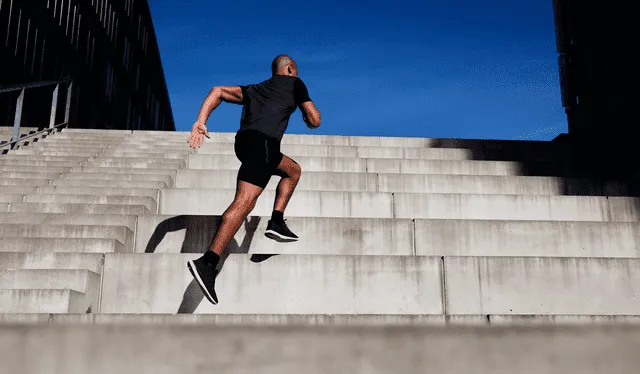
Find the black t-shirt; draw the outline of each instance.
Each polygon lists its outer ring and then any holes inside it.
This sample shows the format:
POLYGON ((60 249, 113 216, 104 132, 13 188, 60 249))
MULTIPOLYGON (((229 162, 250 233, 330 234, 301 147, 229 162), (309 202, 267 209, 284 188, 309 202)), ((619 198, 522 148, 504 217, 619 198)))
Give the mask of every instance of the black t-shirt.
POLYGON ((291 114, 303 103, 311 100, 306 86, 300 78, 280 75, 276 75, 260 83, 251 85, 241 86, 243 97, 243 107, 240 125, 238 133, 249 130, 256 130, 280 141, 287 127, 291 114))

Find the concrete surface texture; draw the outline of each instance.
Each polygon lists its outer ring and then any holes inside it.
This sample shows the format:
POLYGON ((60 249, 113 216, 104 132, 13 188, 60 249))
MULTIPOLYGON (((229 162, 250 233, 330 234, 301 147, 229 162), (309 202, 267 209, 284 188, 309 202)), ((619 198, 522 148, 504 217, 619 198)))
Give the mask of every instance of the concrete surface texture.
MULTIPOLYGON (((94 372, 176 372, 175 347, 196 347, 191 354, 203 363, 227 365, 229 372, 244 372, 270 360, 260 371, 349 372, 386 372, 386 354, 394 353, 397 368, 409 373, 431 367, 446 372, 537 372, 596 371, 625 372, 637 363, 628 349, 613 351, 611 342, 637 342, 637 330, 601 330, 597 325, 634 326, 640 321, 639 280, 640 256, 640 193, 636 178, 598 177, 578 167, 573 147, 552 142, 285 135, 282 150, 301 164, 304 174, 285 214, 288 226, 302 238, 297 243, 278 243, 263 236, 272 210, 278 180, 275 176, 230 244, 216 280, 220 305, 209 305, 184 264, 207 250, 220 224, 220 216, 233 199, 238 163, 233 150, 234 133, 214 133, 198 151, 187 147, 188 133, 138 132, 67 129, 0 155, 0 346, 13 372, 50 373, 90 370, 94 372), (400 331, 384 336, 375 331, 335 330, 331 335, 313 330, 257 330, 264 326, 439 326, 441 330, 400 331), (581 330, 528 331, 524 336, 510 333, 518 325, 554 326, 578 324, 581 330), (23 350, 41 350, 45 343, 51 349, 37 362, 20 361, 23 350), (90 330, 75 326, 88 325, 140 326, 141 330, 90 330), (126 360, 128 343, 147 348, 139 360, 126 360), (321 371, 312 364, 327 354, 338 358, 321 371), (252 360, 237 360, 239 353, 228 350, 240 346, 244 354, 255 352, 252 360), (147 325, 189 327, 187 330, 143 329, 147 325), (92 364, 96 359, 118 363, 119 368, 92 364), (204 347, 223 350, 221 356, 205 355, 204 347), (77 352, 75 363, 67 362, 63 352, 77 352), (479 326, 490 330, 454 330, 459 326, 479 326), (445 359, 457 345, 456 356, 467 360, 445 359), (317 351, 308 350, 311 340, 317 351)), ((201 370, 180 359, 179 371, 187 373, 201 370)))
POLYGON ((8 373, 57 374, 77 372, 136 374, 141 373, 156 373, 160 374, 216 372, 235 373, 259 372, 264 373, 300 372, 309 373, 413 373, 436 372, 459 374, 471 372, 485 374, 501 372, 524 373, 635 373, 640 362, 637 354, 639 328, 604 327, 588 329, 571 327, 558 328, 520 327, 451 327, 447 328, 406 326, 364 327, 332 326, 186 326, 164 325, 144 326, 138 325, 118 326, 31 326, 5 327, 0 338, 0 357, 8 373), (23 352, 38 352, 37 360, 23 352))

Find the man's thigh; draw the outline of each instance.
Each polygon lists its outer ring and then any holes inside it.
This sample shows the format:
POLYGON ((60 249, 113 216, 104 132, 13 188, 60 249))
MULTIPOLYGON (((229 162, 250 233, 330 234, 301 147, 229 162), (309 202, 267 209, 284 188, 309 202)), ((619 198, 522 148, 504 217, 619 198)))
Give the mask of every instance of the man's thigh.
POLYGON ((237 180, 239 181, 245 182, 263 189, 267 186, 273 173, 273 172, 265 163, 258 161, 249 160, 242 163, 238 172, 237 180))

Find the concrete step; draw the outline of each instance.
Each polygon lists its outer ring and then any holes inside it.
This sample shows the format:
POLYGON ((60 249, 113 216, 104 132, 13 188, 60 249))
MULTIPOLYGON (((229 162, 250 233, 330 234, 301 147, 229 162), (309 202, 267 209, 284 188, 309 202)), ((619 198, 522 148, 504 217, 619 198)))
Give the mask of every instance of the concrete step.
POLYGON ((76 136, 80 136, 85 135, 90 136, 94 136, 98 135, 102 137, 127 137, 132 135, 131 130, 100 129, 93 129, 71 128, 65 128, 60 132, 55 135, 57 136, 61 136, 69 134, 72 134, 76 136))
POLYGON ((487 315, 490 324, 496 326, 547 326, 551 325, 568 326, 603 325, 637 325, 640 321, 640 315, 555 315, 551 314, 539 315, 487 315))
POLYGON ((0 203, 4 203, 19 202, 23 201, 24 197, 24 195, 16 193, 2 193, 4 194, 0 194, 0 203))
POLYGON ((29 193, 37 193, 38 189, 38 187, 34 186, 29 187, 21 186, 0 186, 0 196, 3 195, 15 195, 13 194, 21 195, 29 193))
POLYGON ((145 196, 119 196, 107 195, 103 196, 83 195, 75 194, 71 195, 55 194, 49 195, 36 194, 32 195, 25 195, 24 202, 49 203, 65 203, 88 204, 96 204, 141 205, 145 206, 151 211, 156 210, 156 202, 153 198, 145 196))
POLYGON ((92 159, 82 163, 82 166, 99 167, 115 167, 138 168, 161 168, 182 169, 186 168, 187 163, 186 159, 182 160, 177 159, 157 158, 159 159, 147 158, 126 157, 114 158, 109 158, 104 157, 97 159, 92 159))
POLYGON ((55 135, 79 134, 95 135, 98 134, 102 136, 108 136, 119 137, 117 136, 125 137, 130 136, 133 132, 130 130, 102 129, 94 129, 72 128, 64 128, 61 132, 55 135))
POLYGON ((33 155, 25 155, 9 153, 10 154, 6 154, 0 155, 0 161, 19 161, 22 165, 26 162, 32 161, 50 164, 53 166, 58 162, 64 162, 66 165, 70 163, 78 165, 80 162, 88 160, 88 157, 77 156, 67 153, 66 155, 58 156, 51 156, 39 155, 36 157, 33 155), (34 157, 27 157, 32 156, 34 157))
POLYGON ((483 315, 465 316, 427 315, 351 315, 347 314, 339 315, 329 315, 253 314, 240 314, 236 315, 226 314, 53 314, 49 315, 35 314, 22 315, 12 314, 0 315, 0 321, 9 322, 24 320, 33 323, 46 323, 66 325, 110 325, 114 326, 123 325, 158 325, 199 326, 211 324, 233 326, 258 325, 263 326, 273 325, 318 326, 327 326, 332 325, 343 326, 347 325, 354 326, 362 325, 369 326, 382 325, 386 326, 401 325, 415 326, 478 325, 488 325, 488 317, 483 315))
POLYGON ((57 224, 20 224, 2 223, 0 226, 0 238, 77 238, 100 239, 114 239, 125 245, 126 248, 133 248, 134 238, 134 232, 124 226, 81 225, 57 224))
POLYGON ((80 325, 143 326, 201 326, 210 325, 245 326, 249 325, 262 326, 373 326, 457 326, 461 327, 494 325, 498 327, 513 326, 537 326, 563 328, 570 326, 580 326, 584 327, 597 326, 625 325, 634 327, 640 323, 640 315, 630 316, 604 315, 482 315, 354 315, 347 314, 335 315, 325 315, 311 314, 301 315, 279 314, 241 314, 235 315, 225 314, 40 314, 0 314, 0 324, 29 324, 80 325))
POLYGON ((104 161, 95 161, 83 163, 77 166, 81 167, 96 168, 109 168, 132 169, 133 172, 146 169, 173 169, 171 170, 184 169, 186 166, 186 162, 179 164, 172 162, 164 162, 164 160, 156 162, 151 162, 154 160, 149 160, 137 159, 139 160, 127 161, 116 160, 104 161))
POLYGON ((73 238, 3 238, 0 242, 0 252, 70 252, 103 253, 113 253, 111 252, 123 253, 127 251, 126 246, 115 239, 73 238))
POLYGON ((0 186, 25 186, 29 187, 50 185, 50 179, 20 178, 2 178, 0 181, 0 186))
MULTIPOLYGON (((7 126, 2 125, 4 126, 0 126, 0 134, 7 135, 12 135, 14 130, 13 125, 7 126)), ((23 127, 21 126, 19 130, 19 134, 29 133, 33 131, 37 131, 39 129, 36 127, 23 127)))
MULTIPOLYGON (((410 256, 415 254, 413 220, 321 218, 297 218, 288 220, 287 224, 302 239, 295 243, 279 243, 264 236, 270 217, 251 216, 247 219, 226 249, 230 253, 273 254, 374 255, 395 255, 410 256)), ((221 221, 221 216, 173 216, 151 215, 138 218, 136 234, 136 253, 203 253, 210 245, 221 221)))
POLYGON ((59 139, 55 138, 49 138, 30 145, 36 148, 46 149, 53 148, 72 150, 93 149, 98 149, 102 150, 114 147, 121 143, 121 141, 103 140, 95 140, 80 139, 76 140, 66 139, 59 139))
POLYGON ((67 168, 79 165, 81 162, 69 161, 41 161, 37 159, 30 159, 23 157, 15 159, 6 159, 2 158, 7 155, 0 155, 0 166, 5 167, 37 167, 52 168, 56 168, 60 167, 67 168))
POLYGON ((186 156, 183 158, 157 157, 141 155, 137 157, 134 155, 125 155, 131 157, 111 157, 107 155, 99 156, 95 154, 84 156, 73 156, 68 153, 64 155, 48 155, 8 154, 0 156, 0 160, 19 160, 36 159, 42 161, 56 161, 71 162, 78 166, 81 164, 85 166, 91 166, 98 167, 102 166, 113 167, 147 167, 152 165, 156 166, 161 165, 165 167, 170 165, 170 168, 186 168, 186 156))
MULTIPOLYGON (((640 217, 640 208, 637 198, 586 196, 503 195, 447 194, 407 194, 403 193, 302 191, 296 191, 292 197, 285 213, 287 217, 313 217, 443 219, 565 221, 612 221, 637 222, 640 217)), ((235 197, 235 190, 185 189, 168 189, 161 192, 159 213, 166 215, 208 215, 223 214, 235 197)), ((268 190, 263 192, 251 214, 259 216, 271 216, 276 191, 268 190)))
POLYGON ((195 150, 190 148, 187 143, 183 144, 155 143, 151 143, 141 144, 133 142, 126 143, 126 142, 111 143, 93 142, 90 143, 69 141, 65 141, 47 142, 38 144, 28 149, 35 150, 77 151, 84 152, 98 149, 107 152, 114 151, 128 153, 179 153, 186 154, 195 153, 195 150))
POLYGON ((162 189, 170 187, 166 183, 162 182, 146 181, 133 181, 119 180, 117 177, 112 180, 106 179, 71 179, 51 180, 51 186, 72 187, 106 187, 129 188, 162 189))
POLYGON ((62 174, 61 172, 45 171, 2 171, 2 178, 18 179, 22 178, 27 179, 57 179, 61 178, 62 174))
MULTIPOLYGON (((59 291, 69 290, 77 292, 85 296, 85 302, 92 312, 99 312, 99 298, 101 279, 100 274, 86 270, 66 270, 54 269, 50 270, 42 269, 28 269, 8 270, 0 269, 0 291, 5 290, 61 290, 59 291)), ((39 313, 43 311, 39 306, 33 305, 39 313)), ((12 309, 12 304, 3 306, 12 309)), ((20 306, 21 310, 25 306, 20 306)))
MULTIPOLYGON (((41 313, 9 313, 5 314, 0 314, 0 328, 8 324, 13 325, 20 324, 24 325, 29 324, 48 324, 52 318, 53 314, 41 313)), ((74 316, 78 314, 55 314, 56 316, 65 315, 74 316)))
MULTIPOLYGON (((417 219, 415 223, 415 254, 426 256, 507 256, 530 257, 565 257, 640 258, 640 223, 612 222, 518 221, 446 220, 425 220, 417 219)), ((290 226, 295 227, 296 219, 290 219, 290 226)))
POLYGON ((399 218, 450 219, 534 220, 553 221, 594 221, 637 222, 640 218, 640 208, 637 198, 585 196, 499 195, 432 194, 393 194, 393 216, 399 218))
MULTIPOLYGON (((83 293, 87 292, 91 286, 98 286, 100 282, 100 275, 96 273, 85 270, 65 270, 55 269, 51 270, 41 269, 16 269, 12 270, 4 269, 0 269, 0 289, 68 289, 83 293)), ((97 297, 97 287, 94 293, 97 297)))
POLYGON ((50 137, 33 144, 33 145, 45 147, 67 147, 68 149, 93 147, 96 149, 107 149, 116 146, 124 141, 120 139, 84 138, 62 139, 55 136, 54 137, 50 137))
POLYGON ((629 374, 635 372, 640 361, 635 349, 620 349, 620 347, 635 347, 640 331, 638 327, 620 326, 576 326, 561 328, 469 326, 419 326, 408 328, 404 326, 353 327, 324 326, 291 327, 269 326, 218 326, 211 325, 195 327, 168 325, 81 326, 57 325, 2 326, 0 342, 5 347, 6 365, 14 373, 45 374, 60 374, 80 372, 132 374, 150 372, 161 374, 176 373, 198 373, 203 368, 224 368, 225 373, 292 372, 315 374, 330 372, 338 374, 349 373, 397 372, 411 374, 434 372, 456 374, 468 373, 487 374, 494 373, 601 374, 604 368, 611 373, 629 374), (34 363, 34 359, 23 352, 47 352, 34 363), (243 349, 230 349, 230 340, 243 349), (142 356, 134 347, 146 347, 142 356), (210 352, 226 352, 222 356, 210 352))
MULTIPOLYGON (((609 182, 601 184, 595 181, 552 177, 496 176, 472 175, 454 175, 384 174, 333 172, 305 172, 302 176, 295 190, 320 191, 385 192, 414 193, 443 193, 541 195, 596 195, 619 196, 640 196, 640 187, 638 183, 609 182)), ((237 172, 225 170, 210 171, 206 170, 177 170, 175 188, 234 189, 237 183, 237 172)), ((272 177, 266 189, 276 190, 280 177, 272 177)))
POLYGON ((132 152, 112 151, 114 152, 105 152, 99 156, 100 159, 109 158, 120 158, 139 159, 162 160, 177 160, 184 161, 184 164, 186 164, 186 160, 190 154, 186 153, 175 153, 171 152, 159 153, 132 152))
MULTIPOLYGON (((327 172, 359 172, 363 173, 367 171, 367 160, 363 159, 335 158, 311 157, 299 157, 295 160, 300 164, 304 171, 327 172)), ((188 156, 188 168, 196 170, 230 170, 237 171, 240 166, 240 162, 235 155, 210 155, 194 154, 188 156)))
MULTIPOLYGON (((307 191, 297 191, 289 202, 286 212, 287 217, 337 217, 386 218, 393 218, 393 196, 389 193, 333 192, 307 191)), ((235 190, 222 190, 173 188, 162 190, 160 194, 160 204, 159 213, 167 215, 209 215, 222 214, 234 199, 235 190)), ((273 210, 273 204, 275 197, 275 191, 267 190, 262 193, 252 214, 260 216, 270 216, 273 210)))
POLYGON ((17 290, 4 290, 0 289, 0 313, 83 313, 91 310, 91 304, 87 296, 81 293, 67 289, 63 290, 57 289, 17 290))
POLYGON ((93 225, 116 226, 124 226, 134 231, 137 223, 137 217, 134 215, 108 214, 97 215, 95 214, 82 214, 78 213, 74 214, 33 213, 0 213, 0 224, 6 223, 21 224, 51 224, 74 225, 93 225))
POLYGON ((170 149, 158 148, 146 150, 139 149, 134 146, 129 147, 125 146, 121 146, 106 151, 102 154, 105 156, 118 157, 140 157, 159 158, 182 159, 186 159, 189 155, 194 154, 195 150, 183 149, 170 149))
MULTIPOLYGON (((286 133, 283 138, 283 143, 302 144, 350 145, 421 147, 475 147, 480 146, 503 147, 509 146, 522 148, 531 147, 546 147, 559 146, 559 144, 548 141, 530 140, 470 139, 444 138, 402 137, 374 136, 368 135, 358 136, 304 134, 286 133)), ((176 141, 185 142, 191 131, 169 131, 135 130, 129 134, 126 130, 105 130, 117 132, 105 134, 109 136, 121 136, 128 141, 176 141)), ((237 132, 210 132, 210 141, 219 141, 232 142, 237 132)), ((91 136, 100 135, 101 130, 85 129, 74 129, 73 135, 65 130, 56 136, 69 136, 74 135, 91 136)))
MULTIPOLYGON (((521 149, 526 148, 568 148, 567 146, 547 141, 495 140, 436 138, 402 137, 356 136, 294 134, 286 133, 282 140, 282 144, 321 145, 354 146, 362 146, 420 148, 482 148, 496 149, 515 148, 521 149)), ((189 136, 189 132, 176 132, 156 134, 144 131, 129 137, 125 141, 158 141, 184 143, 189 136)), ((224 133, 210 133, 211 139, 206 139, 206 143, 233 143, 236 134, 230 132, 224 133)))
POLYGON ((87 253, 38 252, 0 252, 0 267, 4 269, 50 269, 73 270, 88 270, 100 274, 102 273, 103 259, 103 254, 87 253))
POLYGON ((214 306, 206 301, 202 302, 202 294, 186 266, 186 261, 191 258, 198 258, 200 254, 106 254, 103 276, 102 313, 175 313, 179 310, 200 313, 233 314, 442 314, 441 258, 395 256, 276 256, 262 262, 254 263, 245 255, 230 255, 217 279, 217 290, 221 303, 214 306))
POLYGON ((229 314, 439 314, 445 310, 452 315, 489 314, 543 315, 550 314, 593 315, 640 315, 640 302, 635 296, 640 290, 639 259, 486 257, 445 257, 442 270, 442 257, 278 255, 261 262, 253 262, 245 255, 229 255, 216 281, 216 290, 221 301, 217 306, 207 302, 185 266, 186 259, 195 258, 200 254, 106 254, 102 306, 103 313, 175 313, 179 310, 183 312, 229 314))
MULTIPOLYGON (((281 149, 283 153, 292 157, 336 157, 359 158, 406 159, 455 160, 484 160, 507 161, 551 161, 559 159, 569 160, 571 155, 566 152, 559 154, 555 152, 528 152, 524 150, 491 150, 444 148, 418 148, 384 147, 336 146, 296 145, 282 145, 281 149)), ((218 154, 235 155, 233 144, 211 143, 206 143, 197 150, 197 154, 218 154)))
MULTIPOLYGON (((227 248, 228 253, 271 254, 356 255, 489 256, 562 257, 640 258, 640 223, 538 221, 419 220, 401 219, 330 218, 291 218, 286 222, 290 229, 301 238, 297 243, 279 243, 263 236, 270 217, 251 216, 242 226, 227 248)), ((135 251, 139 253, 201 253, 208 248, 220 224, 221 216, 198 216, 186 215, 174 216, 151 215, 138 218, 135 251)))
POLYGON ((40 166, 18 165, 4 165, 0 164, 0 172, 3 176, 6 174, 19 172, 20 173, 50 173, 61 174, 69 171, 73 168, 69 167, 56 167, 40 166))
POLYGON ((158 199, 159 189, 149 188, 132 188, 110 187, 92 187, 66 186, 45 186, 38 188, 37 193, 45 195, 55 194, 70 195, 88 195, 111 196, 136 196, 149 197, 155 201, 158 199))
POLYGON ((51 151, 83 152, 86 151, 105 151, 118 145, 116 143, 104 142, 97 142, 85 143, 80 141, 76 142, 60 142, 42 141, 37 143, 31 144, 24 150, 51 151))
POLYGON ((107 180, 113 182, 119 182, 123 181, 128 182, 162 182, 166 186, 173 186, 174 179, 171 175, 153 174, 147 173, 141 174, 135 173, 132 169, 127 173, 100 173, 96 172, 92 173, 86 172, 71 172, 64 175, 62 180, 91 180, 92 182, 96 180, 107 180))
POLYGON ((162 175, 175 176, 176 172, 176 169, 168 168, 125 168, 103 167, 75 166, 77 167, 70 168, 69 172, 80 173, 89 173, 112 174, 123 174, 134 173, 139 175, 154 174, 162 175))
POLYGON ((71 140, 79 142, 85 141, 88 142, 96 142, 100 141, 105 142, 110 141, 114 142, 121 141, 129 136, 125 134, 118 135, 104 134, 78 134, 80 133, 72 134, 58 133, 53 136, 48 137, 45 141, 71 140))
POLYGON ((155 213, 157 209, 149 210, 145 205, 127 204, 103 204, 99 203, 95 204, 69 203, 53 203, 12 203, 5 208, 0 203, 0 208, 4 212, 20 213, 67 214, 111 214, 134 215, 143 215, 155 213))
MULTIPOLYGON (((487 175, 506 176, 529 175, 552 176, 566 176, 571 175, 571 169, 567 166, 541 163, 537 164, 527 163, 526 170, 523 163, 510 161, 478 161, 456 160, 418 160, 396 159, 382 159, 303 157, 295 158, 305 172, 397 173, 402 174, 441 174, 464 175, 487 175)), ((239 170, 240 162, 235 155, 209 155, 195 154, 189 156, 189 169, 206 170, 239 170)))
POLYGON ((636 296, 640 290, 640 276, 637 270, 640 265, 640 259, 574 258, 558 258, 492 257, 444 257, 446 308, 448 314, 506 314, 529 315, 564 314, 603 315, 640 315, 640 300, 636 296))
POLYGON ((21 156, 30 156, 34 158, 40 158, 41 156, 50 157, 80 157, 85 158, 94 157, 102 152, 100 149, 93 149, 90 151, 64 150, 46 150, 32 149, 28 147, 25 147, 20 149, 11 151, 10 155, 21 156))

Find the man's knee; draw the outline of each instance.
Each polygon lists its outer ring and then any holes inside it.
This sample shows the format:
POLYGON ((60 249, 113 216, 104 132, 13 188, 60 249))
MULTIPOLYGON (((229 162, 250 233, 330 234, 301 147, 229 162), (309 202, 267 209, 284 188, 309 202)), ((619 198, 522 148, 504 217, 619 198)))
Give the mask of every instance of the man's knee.
POLYGON ((291 168, 290 176, 295 179, 299 179, 302 173, 302 169, 300 165, 296 163, 295 162, 291 168))
POLYGON ((239 196, 238 195, 231 205, 230 209, 225 212, 226 218, 236 217, 239 218, 244 218, 252 212, 256 205, 257 199, 239 196))

